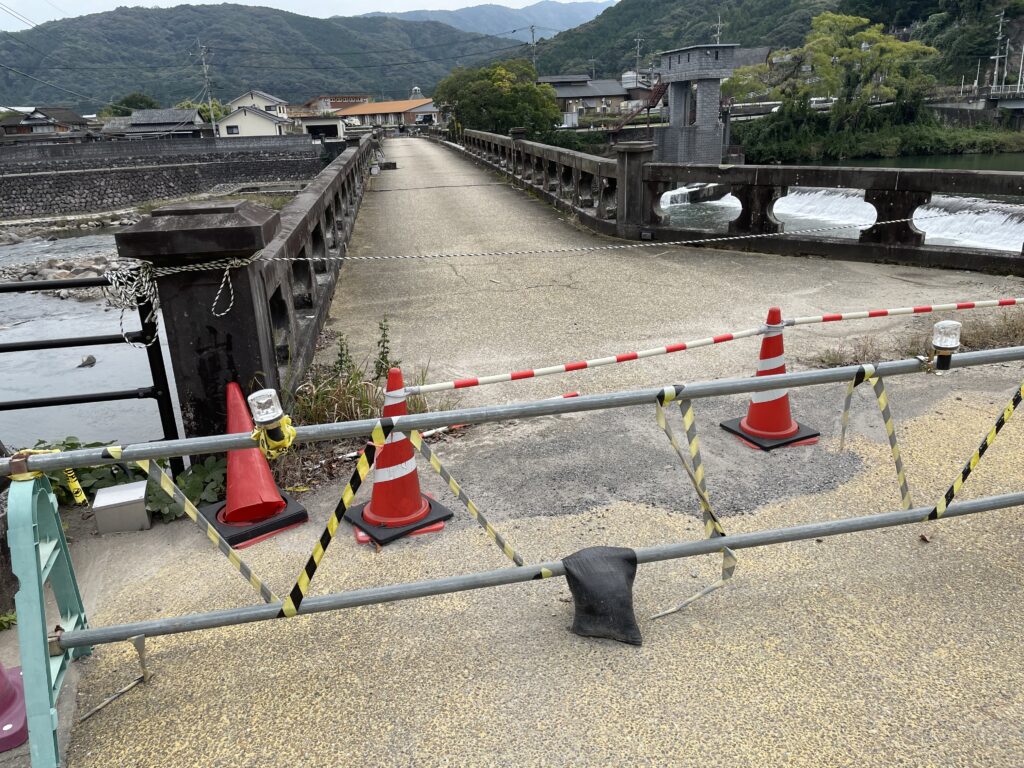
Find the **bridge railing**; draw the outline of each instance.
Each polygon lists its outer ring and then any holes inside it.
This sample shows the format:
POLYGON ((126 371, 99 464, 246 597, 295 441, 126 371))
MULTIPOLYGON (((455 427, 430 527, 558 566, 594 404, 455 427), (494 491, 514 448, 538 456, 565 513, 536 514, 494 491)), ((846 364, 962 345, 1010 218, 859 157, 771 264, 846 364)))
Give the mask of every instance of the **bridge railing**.
POLYGON ((224 430, 223 387, 228 379, 291 390, 299 384, 312 361, 316 339, 326 319, 371 164, 377 151, 377 140, 369 134, 339 156, 279 212, 252 202, 204 202, 165 206, 115 236, 120 257, 150 262, 163 315, 184 427, 188 435, 208 434, 224 430))
POLYGON ((616 217, 618 168, 616 160, 526 140, 523 133, 514 128, 511 136, 466 129, 462 136, 462 144, 470 154, 506 173, 519 186, 531 189, 563 210, 570 211, 602 231, 609 229, 616 217))
POLYGON ((531 189, 595 230, 625 238, 664 241, 699 241, 702 245, 785 254, 807 254, 827 257, 1024 275, 1024 260, 1019 252, 930 244, 913 220, 918 209, 931 202, 933 194, 1024 198, 1024 172, 855 167, 724 165, 687 165, 654 162, 656 145, 649 142, 621 142, 614 145, 614 160, 524 140, 514 129, 510 137, 468 129, 457 137, 469 155, 509 175, 514 184, 531 189), (775 203, 789 193, 791 187, 864 190, 863 199, 877 211, 875 223, 863 226, 840 224, 811 231, 788 232, 774 213, 775 203), (719 185, 739 201, 742 211, 728 226, 728 233, 679 226, 661 206, 662 194, 671 189, 697 183, 719 185), (839 235, 841 231, 860 230, 856 239, 839 235))

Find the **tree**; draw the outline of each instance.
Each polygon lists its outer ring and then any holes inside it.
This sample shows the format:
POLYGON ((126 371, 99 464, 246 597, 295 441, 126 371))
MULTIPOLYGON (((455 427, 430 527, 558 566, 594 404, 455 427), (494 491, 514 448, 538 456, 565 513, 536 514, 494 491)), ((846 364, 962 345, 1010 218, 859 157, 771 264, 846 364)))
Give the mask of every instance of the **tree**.
POLYGON ((549 84, 536 84, 536 71, 528 60, 518 59, 498 63, 482 68, 458 68, 438 85, 434 93, 434 101, 453 116, 463 128, 484 130, 504 134, 514 127, 525 127, 530 137, 550 131, 559 121, 561 117, 554 90, 549 84))
POLYGON ((825 12, 812 20, 812 28, 803 47, 775 52, 769 66, 761 65, 737 69, 725 92, 742 97, 743 93, 770 93, 784 102, 778 114, 769 118, 780 124, 797 120, 803 122, 808 113, 808 102, 813 97, 831 97, 835 99, 829 112, 829 130, 834 131, 856 130, 870 127, 878 120, 878 104, 892 102, 895 108, 888 113, 895 123, 911 123, 918 120, 924 97, 935 80, 923 71, 924 63, 939 52, 918 41, 905 42, 883 33, 881 24, 871 24, 867 18, 825 12))
POLYGON ((101 110, 98 114, 101 117, 105 117, 129 115, 134 109, 157 109, 161 107, 160 103, 148 95, 141 92, 137 91, 129 94, 101 110))
MULTIPOLYGON (((205 102, 201 102, 197 103, 190 100, 185 100, 176 104, 174 108, 181 109, 197 109, 202 120, 207 123, 211 122, 209 105, 205 102)), ((216 99, 212 101, 214 119, 218 122, 229 114, 229 109, 216 99)))

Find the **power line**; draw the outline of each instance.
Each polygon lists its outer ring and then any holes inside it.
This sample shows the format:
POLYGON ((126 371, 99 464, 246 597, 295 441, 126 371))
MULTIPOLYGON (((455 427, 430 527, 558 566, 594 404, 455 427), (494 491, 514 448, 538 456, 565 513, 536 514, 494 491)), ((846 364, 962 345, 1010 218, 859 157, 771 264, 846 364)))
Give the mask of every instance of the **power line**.
POLYGON ((38 26, 35 22, 1 2, 0 3, 0 10, 2 10, 17 20, 34 28, 38 26))
POLYGON ((95 98, 50 82, 21 71, 0 62, 0 67, 21 76, 75 96, 94 104, 101 104, 130 112, 131 108, 126 107, 101 99, 95 98))

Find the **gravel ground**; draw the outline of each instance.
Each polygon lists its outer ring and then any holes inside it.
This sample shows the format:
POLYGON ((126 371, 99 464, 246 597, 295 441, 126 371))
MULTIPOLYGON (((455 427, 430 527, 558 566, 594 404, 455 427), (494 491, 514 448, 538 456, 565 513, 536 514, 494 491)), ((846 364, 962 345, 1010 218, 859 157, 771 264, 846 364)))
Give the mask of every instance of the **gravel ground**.
MULTIPOLYGON (((641 649, 576 637, 567 631, 573 612, 564 580, 555 580, 150 640, 155 680, 74 729, 70 766, 444 765, 1019 766, 1024 753, 1021 639, 1021 529, 1014 510, 965 519, 742 552, 734 583, 673 617, 653 622, 644 617, 698 590, 717 573, 715 558, 642 566, 634 594, 646 642, 641 649)), ((407 370, 430 364, 432 381, 604 355, 758 325, 770 303, 781 302, 786 315, 1020 294, 1024 281, 976 274, 688 249, 644 250, 578 255, 349 263, 344 267, 330 322, 360 356, 372 353, 379 317, 390 316, 393 350, 407 370)), ((654 420, 653 409, 633 408, 473 428, 436 446, 440 458, 529 562, 558 558, 591 544, 641 545, 700 536, 695 498, 654 420)), ((883 429, 867 388, 856 397, 849 451, 836 453, 843 386, 794 392, 795 415, 823 432, 820 444, 766 455, 743 447, 716 427, 719 420, 744 413, 743 397, 700 402, 697 411, 712 500, 733 532, 895 509, 899 500, 883 429)), ((351 246, 354 254, 492 250, 605 242, 443 148, 418 140, 396 140, 386 150, 399 167, 372 180, 351 246)), ((94 625, 251 604, 251 593, 200 535, 183 523, 144 533, 83 540, 75 550, 94 625)), ((939 496, 1021 378, 1021 365, 894 379, 888 385, 912 488, 919 504, 939 496)), ((443 535, 401 541, 376 554, 340 533, 316 575, 314 593, 504 567, 508 562, 453 502, 457 516, 443 535)), ((463 406, 546 397, 577 389, 589 393, 752 373, 758 345, 744 342, 574 374, 464 391, 463 406)), ((244 552, 247 560, 281 594, 290 587, 336 497, 336 487, 303 495, 315 521, 244 552)), ((1019 489, 1021 423, 1011 422, 965 489, 965 497, 1019 489)), ((129 645, 101 647, 82 667, 79 708, 89 708, 138 673, 129 645)), ((858 333, 904 334, 909 325, 898 319, 787 332, 787 348, 797 365, 858 333)), ((427 468, 420 470, 423 487, 451 501, 427 468)))
MULTIPOLYGON (((654 621, 645 618, 715 578, 716 558, 641 566, 634 594, 645 642, 641 649, 569 634, 572 608, 564 580, 542 582, 150 640, 154 680, 75 729, 69 766, 517 765, 844 766, 1019 766, 1024 749, 1024 674, 1018 661, 1022 633, 1024 572, 1018 555, 1024 538, 1016 511, 741 552, 733 584, 670 618, 654 621)), ((504 566, 500 553, 469 522, 458 522, 442 535, 399 543, 376 555, 343 534, 329 551, 314 584, 316 593, 504 566)), ((251 594, 200 536, 188 532, 163 559, 163 567, 132 581, 92 617, 99 624, 251 603, 251 594)), ((701 535, 693 516, 624 498, 585 514, 495 520, 532 562, 598 544, 643 545, 701 535)), ((894 483, 885 445, 857 437, 851 447, 865 467, 852 480, 823 493, 796 496, 727 523, 734 532, 888 510, 894 483)), ((935 498, 994 417, 987 399, 942 402, 962 415, 954 422, 939 414, 917 418, 900 431, 918 501, 935 498)), ((1012 422, 973 477, 964 496, 1019 489, 1019 443, 1024 425, 1012 422)), ((136 674, 129 645, 100 647, 84 666, 79 708, 91 706, 136 674)), ((284 592, 314 533, 309 526, 245 553, 258 572, 284 592)), ((335 494, 311 496, 322 521, 335 494)))

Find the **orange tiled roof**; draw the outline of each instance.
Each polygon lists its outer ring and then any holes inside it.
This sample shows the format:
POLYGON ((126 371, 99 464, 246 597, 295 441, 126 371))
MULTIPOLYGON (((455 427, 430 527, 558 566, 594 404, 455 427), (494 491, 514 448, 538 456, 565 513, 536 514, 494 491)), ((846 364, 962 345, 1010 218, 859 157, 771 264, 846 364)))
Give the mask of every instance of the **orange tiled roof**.
POLYGON ((405 100, 376 102, 353 105, 336 111, 336 114, 342 117, 350 116, 383 114, 402 113, 431 103, 433 99, 427 98, 405 100))

